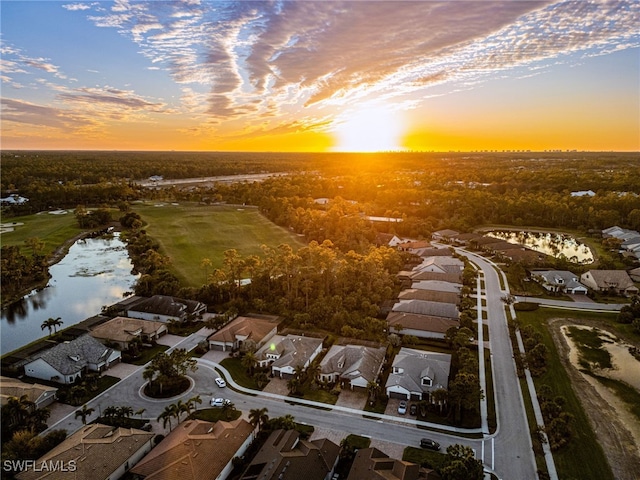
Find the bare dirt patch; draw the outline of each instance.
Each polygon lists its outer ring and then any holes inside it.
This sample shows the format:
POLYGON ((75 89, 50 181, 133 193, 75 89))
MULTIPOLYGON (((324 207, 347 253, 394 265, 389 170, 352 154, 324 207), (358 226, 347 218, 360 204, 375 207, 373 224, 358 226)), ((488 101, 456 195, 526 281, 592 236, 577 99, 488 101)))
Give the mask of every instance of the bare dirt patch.
MULTIPOLYGON (((595 327, 607 331, 603 326, 580 320, 565 318, 557 318, 549 321, 549 327, 562 363, 570 377, 574 390, 579 393, 579 397, 599 442, 603 449, 617 480, 637 480, 640 469, 640 426, 638 421, 628 410, 627 406, 614 394, 602 385, 595 379, 578 371, 578 355, 571 341, 563 332, 563 327, 572 326, 584 326, 595 327)), ((598 374, 605 374, 601 370, 598 374)))

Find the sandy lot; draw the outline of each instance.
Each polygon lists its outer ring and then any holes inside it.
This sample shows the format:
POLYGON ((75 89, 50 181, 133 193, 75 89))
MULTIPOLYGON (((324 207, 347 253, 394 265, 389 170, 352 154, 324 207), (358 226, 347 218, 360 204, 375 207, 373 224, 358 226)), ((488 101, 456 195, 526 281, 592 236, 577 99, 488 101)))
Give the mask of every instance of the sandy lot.
POLYGON ((549 326, 562 361, 570 377, 575 391, 580 392, 579 397, 608 460, 616 480, 637 480, 640 469, 640 422, 630 413, 627 405, 595 379, 580 372, 578 368, 578 352, 570 337, 566 335, 567 326, 581 326, 587 328, 597 327, 614 343, 606 345, 612 357, 614 368, 597 371, 599 375, 622 380, 640 391, 640 363, 628 353, 627 345, 612 334, 604 329, 602 325, 593 325, 573 319, 559 318, 550 321, 549 326), (633 363, 628 363, 631 359, 633 363))

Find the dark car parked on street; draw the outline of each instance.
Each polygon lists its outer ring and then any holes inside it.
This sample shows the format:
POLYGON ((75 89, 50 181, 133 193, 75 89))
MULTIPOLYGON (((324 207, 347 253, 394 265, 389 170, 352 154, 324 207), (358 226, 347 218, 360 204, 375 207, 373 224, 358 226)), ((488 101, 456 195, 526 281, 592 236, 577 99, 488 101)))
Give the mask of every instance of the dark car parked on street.
POLYGON ((429 449, 437 451, 441 450, 440 449, 440 445, 439 443, 427 438, 422 438, 420 442, 421 449, 422 448, 429 449))

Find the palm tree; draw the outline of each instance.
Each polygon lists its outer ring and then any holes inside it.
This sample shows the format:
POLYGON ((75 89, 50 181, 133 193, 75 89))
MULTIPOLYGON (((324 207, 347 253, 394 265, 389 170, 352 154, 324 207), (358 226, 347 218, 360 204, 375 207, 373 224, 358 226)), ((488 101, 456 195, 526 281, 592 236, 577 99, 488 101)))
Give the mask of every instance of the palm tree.
POLYGON ((93 408, 88 407, 85 403, 82 408, 82 409, 76 411, 75 414, 75 418, 81 417, 81 422, 82 420, 83 425, 86 425, 87 416, 88 417, 96 410, 93 408))
POLYGON ((142 415, 146 410, 146 408, 142 408, 138 410, 135 413, 135 415, 139 415, 140 417, 140 419, 142 419, 142 415))
POLYGON ((34 410, 28 418, 27 422, 30 427, 31 432, 35 433, 46 429, 47 427, 46 421, 48 420, 51 414, 50 410, 46 408, 39 408, 34 410))
POLYGON ((52 334, 52 331, 54 327, 53 323, 54 319, 52 318, 50 318, 46 320, 41 324, 41 330, 44 330, 46 327, 49 331, 49 335, 51 338, 52 334))
POLYGON ((250 350, 246 351, 243 357, 241 362, 243 366, 248 370, 249 375, 252 375, 254 366, 257 361, 257 357, 256 357, 255 353, 250 350))
POLYGON ((374 403, 376 398, 380 391, 380 385, 376 382, 372 380, 373 381, 369 381, 367 385, 367 389, 369 394, 369 399, 372 405, 374 403))
POLYGON ((50 319, 48 320, 52 320, 52 324, 54 329, 54 334, 57 333, 57 327, 62 325, 64 322, 62 321, 60 317, 58 317, 54 319, 50 319))
POLYGON ((268 410, 265 406, 264 408, 250 410, 249 415, 249 419, 251 424, 255 427, 257 426, 259 431, 261 430, 264 425, 268 422, 269 418, 267 414, 268 410))
POLYGON ((269 379, 266 373, 262 371, 258 371, 254 377, 253 377, 258 389, 262 389, 269 381, 269 379))
POLYGON ((187 400, 186 404, 187 408, 187 413, 190 417, 192 409, 193 411, 197 410, 196 404, 202 404, 202 400, 199 394, 187 400))
POLYGON ((180 418, 183 413, 187 413, 188 416, 189 412, 189 408, 187 404, 186 404, 181 400, 180 400, 175 404, 175 410, 176 414, 175 415, 178 422, 179 423, 180 422, 180 418))
POLYGON ((129 406, 121 406, 117 408, 117 416, 120 418, 129 418, 133 413, 133 408, 129 406))
POLYGON ((228 401, 223 403, 222 410, 222 415, 223 413, 225 419, 229 420, 231 415, 236 409, 234 403, 228 401))
POLYGON ((294 395, 298 393, 300 385, 300 380, 296 377, 294 376, 289 379, 287 383, 287 386, 289 390, 290 394, 294 395))
POLYGON ((118 410, 117 407, 113 406, 110 406, 104 409, 103 415, 105 419, 109 419, 115 416, 116 415, 118 410))
POLYGON ((167 421, 169 424, 169 430, 171 431, 172 427, 171 418, 176 417, 176 404, 172 404, 164 407, 164 411, 157 417, 157 421, 163 420, 163 428, 166 428, 167 421))

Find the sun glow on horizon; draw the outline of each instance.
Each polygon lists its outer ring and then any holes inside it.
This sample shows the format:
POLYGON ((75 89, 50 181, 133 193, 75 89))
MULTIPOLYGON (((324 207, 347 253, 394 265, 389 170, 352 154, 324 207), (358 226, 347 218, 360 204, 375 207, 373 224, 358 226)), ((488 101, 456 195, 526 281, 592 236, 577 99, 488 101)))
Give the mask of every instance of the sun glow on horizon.
POLYGON ((386 106, 368 106, 340 116, 336 120, 335 134, 337 141, 334 151, 349 152, 374 152, 403 150, 402 141, 404 133, 404 125, 397 112, 386 106))

